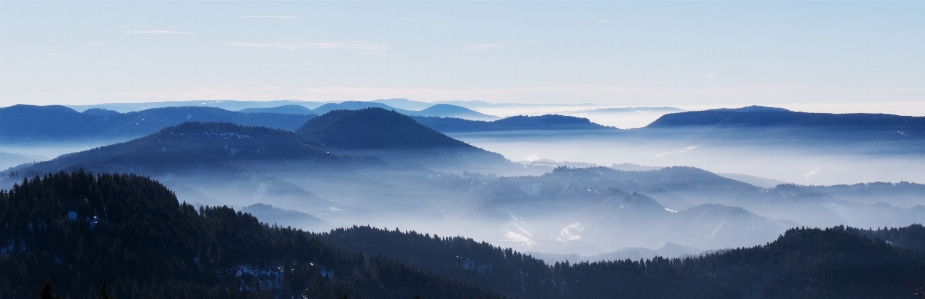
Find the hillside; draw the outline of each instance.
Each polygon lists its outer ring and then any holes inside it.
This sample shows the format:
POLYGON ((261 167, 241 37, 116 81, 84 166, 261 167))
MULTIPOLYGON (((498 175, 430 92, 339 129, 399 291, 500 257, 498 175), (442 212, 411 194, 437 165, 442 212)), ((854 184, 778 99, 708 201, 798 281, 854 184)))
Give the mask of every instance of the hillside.
MULTIPOLYGON (((826 229, 792 229, 766 245, 728 250, 706 255, 675 259, 658 258, 642 260, 627 260, 572 263, 557 263, 545 268, 543 262, 527 255, 460 237, 441 237, 412 232, 404 232, 364 227, 352 227, 318 235, 322 239, 344 249, 361 251, 368 256, 383 255, 446 277, 450 277, 510 296, 529 298, 915 298, 907 288, 905 283, 922 281, 925 262, 921 253, 891 246, 883 241, 862 237, 870 232, 841 227, 826 229)), ((921 226, 916 225, 892 230, 892 234, 923 241, 921 226)))
POLYGON ((735 109, 722 109, 666 114, 645 128, 652 129, 693 128, 752 129, 761 129, 776 128, 806 130, 810 130, 818 132, 843 132, 847 131, 868 132, 885 132, 890 133, 896 137, 925 137, 925 117, 918 117, 881 114, 839 114, 796 112, 779 108, 751 106, 735 109))
POLYGON ((193 101, 170 101, 154 102, 132 103, 110 103, 86 105, 68 105, 66 106, 78 111, 82 111, 92 109, 102 109, 111 110, 123 113, 146 110, 155 108, 176 107, 212 107, 232 111, 237 111, 250 108, 269 108, 290 105, 297 105, 304 106, 310 109, 318 107, 325 103, 320 102, 285 100, 256 101, 217 100, 197 100, 193 101))
POLYGON ((378 108, 369 108, 358 110, 338 110, 330 112, 309 121, 295 131, 299 135, 330 148, 341 149, 417 149, 440 148, 474 148, 465 143, 442 134, 419 124, 413 119, 397 112, 378 108))
POLYGON ((401 109, 397 109, 385 104, 377 102, 353 101, 346 101, 339 103, 328 103, 320 106, 320 107, 313 109, 314 113, 320 115, 326 114, 326 113, 338 110, 360 110, 370 108, 379 108, 385 110, 390 110, 405 114, 412 112, 410 111, 401 109))
POLYGON ((499 117, 483 114, 467 108, 454 105, 444 104, 437 104, 419 111, 409 112, 405 114, 412 116, 431 117, 448 117, 465 119, 476 120, 495 120, 499 117))
POLYGON ((0 108, 0 142, 15 143, 68 142, 95 140, 126 140, 155 133, 164 128, 190 121, 209 122, 224 122, 247 126, 260 126, 293 131, 315 115, 305 115, 270 113, 251 113, 235 112, 209 107, 178 107, 156 108, 136 112, 120 113, 111 110, 91 109, 81 113, 63 106, 44 106, 16 105, 10 107, 0 108))
POLYGON ((418 295, 424 298, 501 298, 476 288, 409 267, 387 258, 363 255, 333 247, 315 237, 298 230, 267 226, 252 216, 224 207, 196 207, 178 201, 172 192, 155 181, 135 175, 92 175, 84 172, 66 173, 61 172, 24 181, 10 190, 0 191, 0 218, 5 228, 0 233, 0 290, 1 298, 30 298, 46 280, 53 284, 55 293, 68 298, 94 298, 103 281, 107 282, 109 295, 115 298, 340 298, 392 298, 411 299, 418 295))
POLYGON ((52 160, 38 163, 17 171, 20 175, 30 176, 51 171, 84 169, 89 171, 126 172, 149 174, 192 171, 221 172, 230 170, 239 171, 246 168, 249 163, 260 162, 298 161, 303 162, 350 162, 358 159, 336 155, 309 142, 291 132, 260 127, 248 127, 225 123, 210 123, 188 122, 176 126, 165 128, 154 134, 129 141, 61 156, 52 160))
POLYGON ((443 133, 468 132, 499 131, 544 130, 604 130, 612 128, 593 123, 589 119, 568 116, 554 115, 544 115, 542 116, 517 116, 509 117, 493 121, 487 121, 469 120, 457 118, 443 117, 413 117, 416 121, 430 128, 443 133))
POLYGON ((238 112, 255 113, 269 113, 292 114, 306 114, 304 115, 314 114, 314 111, 303 106, 299 105, 286 105, 284 106, 275 107, 267 108, 248 108, 240 110, 238 112))
POLYGON ((94 293, 105 279, 114 298, 288 298, 292 297, 329 298, 414 298, 496 298, 502 296, 529 298, 914 298, 905 284, 925 279, 925 235, 921 225, 883 230, 864 230, 840 227, 825 229, 791 229, 765 245, 719 251, 701 256, 631 260, 547 264, 526 254, 464 238, 357 227, 313 234, 261 224, 253 217, 225 207, 195 207, 178 201, 172 192, 153 180, 135 175, 93 175, 83 172, 50 174, 23 181, 12 189, 0 191, 0 220, 7 226, 0 234, 0 281, 0 296, 16 298, 32 296, 46 279, 54 284, 57 293, 75 298, 94 293))

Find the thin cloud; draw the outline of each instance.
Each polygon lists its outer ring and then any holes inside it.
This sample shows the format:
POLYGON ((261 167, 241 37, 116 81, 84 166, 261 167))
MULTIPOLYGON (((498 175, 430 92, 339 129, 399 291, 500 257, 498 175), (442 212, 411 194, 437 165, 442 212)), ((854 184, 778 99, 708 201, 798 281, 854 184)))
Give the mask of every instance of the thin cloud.
POLYGON ((86 45, 97 46, 114 46, 118 44, 103 43, 87 42, 86 45))
POLYGON ((233 46, 252 48, 264 48, 287 49, 291 50, 295 49, 301 49, 301 47, 296 45, 292 45, 283 43, 252 43, 240 42, 237 42, 229 44, 233 46))
POLYGON ((360 41, 344 42, 309 42, 294 40, 285 42, 273 43, 243 42, 238 42, 230 43, 231 46, 254 48, 283 49, 287 50, 308 49, 334 50, 343 49, 363 54, 376 55, 383 55, 388 48, 388 44, 376 43, 360 41))
POLYGON ((171 34, 190 35, 195 35, 193 34, 195 33, 164 30, 143 30, 139 31, 123 31, 123 33, 130 34, 171 34))
POLYGON ((261 18, 280 19, 290 19, 295 17, 293 16, 271 15, 253 15, 251 16, 240 16, 243 18, 261 18))
POLYGON ((50 56, 58 56, 63 54, 61 53, 47 53, 43 55, 50 56))
POLYGON ((459 51, 480 51, 505 48, 509 45, 501 43, 490 43, 488 44, 476 44, 458 47, 452 47, 444 49, 440 52, 459 51))
POLYGON ((805 179, 806 180, 810 180, 817 175, 821 168, 818 167, 810 171, 803 175, 805 179))

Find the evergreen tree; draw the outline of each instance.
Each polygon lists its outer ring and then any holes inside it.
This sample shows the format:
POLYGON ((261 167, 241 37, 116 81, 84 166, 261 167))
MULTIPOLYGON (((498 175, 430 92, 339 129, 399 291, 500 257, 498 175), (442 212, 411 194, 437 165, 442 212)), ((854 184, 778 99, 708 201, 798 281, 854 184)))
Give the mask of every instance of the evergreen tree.
POLYGON ((33 299, 60 299, 62 298, 54 294, 54 287, 50 282, 50 280, 46 280, 45 284, 41 287, 39 293, 38 297, 37 297, 33 295, 33 299))
POLYGON ((111 299, 113 298, 109 296, 107 289, 107 284, 105 280, 103 280, 102 284, 97 297, 99 299, 111 299))

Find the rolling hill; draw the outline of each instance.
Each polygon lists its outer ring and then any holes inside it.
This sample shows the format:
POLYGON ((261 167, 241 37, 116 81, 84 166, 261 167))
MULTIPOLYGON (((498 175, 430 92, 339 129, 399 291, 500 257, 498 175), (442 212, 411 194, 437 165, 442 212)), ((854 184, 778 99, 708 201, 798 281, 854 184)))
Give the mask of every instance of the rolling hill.
POLYGON ((133 140, 66 155, 47 161, 34 164, 15 172, 26 176, 53 171, 84 169, 90 171, 152 174, 193 171, 214 172, 232 171, 237 172, 241 171, 254 163, 263 162, 292 162, 307 163, 340 162, 349 163, 363 159, 341 156, 308 142, 291 132, 261 127, 248 127, 225 123, 210 123, 188 122, 176 126, 165 128, 154 134, 133 140))
POLYGON ((292 114, 301 114, 308 115, 316 113, 312 110, 300 105, 287 105, 283 106, 266 108, 248 108, 240 110, 238 112, 255 113, 269 113, 292 114))
POLYGON ((225 207, 197 207, 179 202, 173 192, 157 182, 142 176, 61 172, 26 180, 9 190, 0 190, 0 217, 6 224, 0 235, 0 295, 6 298, 27 298, 48 280, 57 294, 72 298, 96 293, 105 279, 108 295, 118 298, 343 298, 481 298, 679 298, 916 298, 909 286, 920 289, 925 270, 921 225, 885 230, 864 230, 841 227, 822 229, 792 228, 764 245, 718 251, 698 256, 550 264, 516 251, 461 237, 443 237, 415 232, 358 227, 339 229, 326 233, 311 233, 261 224, 254 216, 225 207))
POLYGON ((97 109, 88 109, 84 114, 63 106, 46 106, 17 105, 0 109, 0 142, 11 143, 46 143, 98 140, 126 140, 152 134, 164 128, 190 121, 209 122, 224 122, 247 126, 259 126, 293 131, 315 115, 304 115, 269 113, 249 113, 235 112, 209 107, 178 107, 156 108, 136 112, 120 113, 111 110, 97 109))
POLYGON ((463 142, 452 138, 419 124, 413 119, 400 113, 379 108, 368 108, 359 110, 338 110, 330 112, 309 121, 294 131, 299 135, 330 148, 339 149, 416 149, 439 148, 474 148, 463 142))
POLYGON ((179 202, 173 192, 157 182, 137 175, 90 174, 82 172, 48 174, 26 181, 9 190, 0 190, 0 217, 5 224, 0 237, 0 295, 4 298, 30 298, 46 281, 54 285, 54 292, 64 298, 95 297, 102 283, 107 283, 107 295, 119 298, 383 298, 408 299, 418 296, 429 298, 502 298, 478 288, 436 276, 383 257, 366 257, 359 253, 336 248, 302 231, 262 224, 253 216, 225 207, 197 207, 179 202))
POLYGON ((398 112, 377 108, 369 108, 358 110, 335 110, 308 121, 295 132, 306 139, 321 145, 347 154, 359 156, 373 156, 394 164, 415 165, 435 170, 459 172, 464 171, 492 171, 511 168, 516 166, 501 155, 483 150, 447 136, 420 124, 411 118, 398 112))
POLYGON ((585 118, 557 115, 544 115, 542 116, 517 116, 509 117, 492 121, 482 121, 445 117, 414 117, 416 121, 430 128, 443 133, 496 131, 549 130, 616 130, 612 128, 593 123, 589 120, 585 118))
POLYGON ((735 109, 722 109, 665 114, 645 128, 650 129, 706 128, 715 129, 786 129, 824 133, 845 132, 875 132, 888 133, 895 138, 918 138, 925 137, 925 117, 918 117, 882 114, 839 114, 796 112, 780 108, 752 106, 735 109))

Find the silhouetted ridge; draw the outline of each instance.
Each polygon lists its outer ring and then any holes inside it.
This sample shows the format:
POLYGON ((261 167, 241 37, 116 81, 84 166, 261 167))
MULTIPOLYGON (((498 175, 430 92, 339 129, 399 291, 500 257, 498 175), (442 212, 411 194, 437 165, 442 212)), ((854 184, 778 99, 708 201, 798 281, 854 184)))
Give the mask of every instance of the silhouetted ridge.
POLYGON ((309 142, 291 132, 261 127, 249 127, 226 123, 210 123, 189 122, 162 129, 157 133, 130 141, 65 155, 49 161, 38 163, 28 168, 24 173, 38 173, 61 170, 74 170, 81 168, 103 171, 147 173, 178 171, 196 169, 211 171, 226 171, 230 169, 241 169, 242 165, 257 161, 325 161, 348 160, 352 158, 335 155, 309 142))
POLYGON ((493 121, 480 121, 455 118, 429 117, 414 117, 416 121, 437 131, 446 133, 453 132, 505 131, 532 130, 590 130, 611 129, 611 128, 594 123, 585 118, 557 115, 544 115, 542 116, 514 116, 493 121))
POLYGON ((48 279, 62 298, 88 298, 86 294, 94 294, 103 280, 108 281, 108 289, 114 298, 341 298, 346 294, 351 298, 383 298, 410 299, 419 294, 422 298, 496 298, 500 297, 461 283, 441 278, 380 256, 365 257, 360 254, 338 249, 303 231, 260 224, 253 216, 225 207, 195 207, 178 201, 172 192, 156 181, 136 175, 93 175, 81 171, 73 173, 57 173, 25 180, 8 191, 0 190, 0 219, 4 223, 0 235, 0 298, 27 298, 48 279))
MULTIPOLYGON (((701 256, 573 263, 559 262, 545 268, 539 259, 510 250, 460 237, 441 237, 411 232, 403 232, 364 227, 346 228, 319 235, 322 239, 341 248, 361 251, 370 256, 384 255, 445 277, 452 277, 508 295, 526 298, 882 298, 915 298, 906 287, 907 282, 920 282, 925 275, 922 255, 895 248, 881 239, 877 240, 861 236, 856 229, 841 227, 822 229, 790 229, 774 241, 765 245, 719 251, 701 256)), ((879 235, 902 236, 907 239, 923 240, 921 226, 913 226, 874 232, 879 235)))
POLYGON ((483 120, 492 120, 497 119, 497 117, 480 113, 464 107, 447 104, 436 104, 420 111, 405 113, 413 116, 436 117, 450 117, 483 120))
POLYGON ((321 106, 312 110, 317 114, 325 114, 332 111, 339 110, 358 110, 372 108, 378 108, 386 110, 395 110, 400 112, 404 114, 409 111, 394 108, 385 104, 380 103, 376 102, 354 101, 346 101, 339 103, 328 103, 321 106))
POLYGON ((302 114, 307 115, 314 114, 313 110, 300 105, 284 105, 284 106, 265 108, 248 108, 240 110, 240 112, 251 113, 269 113, 292 114, 302 114))
POLYGON ((795 112, 779 108, 752 106, 735 109, 722 109, 665 114, 645 128, 705 127, 728 128, 751 128, 762 127, 795 128, 826 130, 888 131, 899 134, 922 134, 925 130, 925 117, 917 117, 882 114, 838 114, 795 112))
POLYGON ((136 112, 120 113, 111 110, 93 109, 80 113, 64 106, 43 106, 17 105, 0 109, 0 142, 57 142, 90 141, 136 138, 157 132, 163 128, 190 121, 209 122, 225 122, 248 126, 260 126, 293 131, 315 115, 269 113, 251 113, 235 112, 209 107, 177 107, 155 108, 136 112))
POLYGON ((471 148, 468 144, 450 137, 419 124, 413 119, 398 112, 377 108, 369 108, 358 110, 338 110, 330 112, 308 121, 295 132, 301 136, 330 148, 351 149, 416 149, 457 147, 462 148, 471 148))

